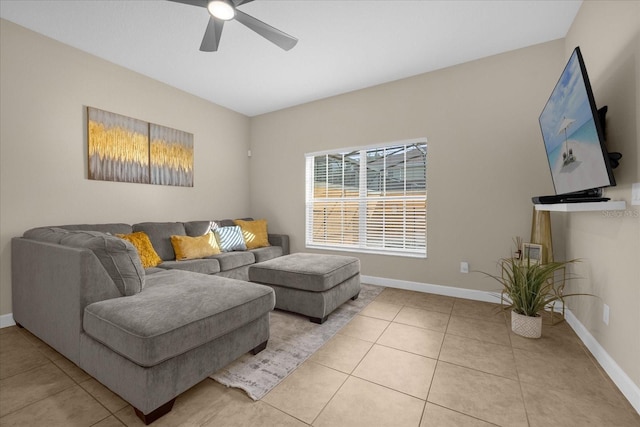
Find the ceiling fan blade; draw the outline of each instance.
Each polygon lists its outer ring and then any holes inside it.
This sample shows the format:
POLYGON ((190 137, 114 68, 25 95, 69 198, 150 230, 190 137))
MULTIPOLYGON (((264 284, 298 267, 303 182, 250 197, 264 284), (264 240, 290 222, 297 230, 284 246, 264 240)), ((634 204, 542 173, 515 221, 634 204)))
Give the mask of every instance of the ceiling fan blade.
POLYGON ((173 2, 202 7, 206 8, 209 2, 209 0, 167 0, 173 2))
POLYGON ((252 30, 278 46, 287 51, 294 47, 297 43, 298 39, 287 34, 259 20, 236 9, 236 14, 235 19, 252 30))
POLYGON ((254 0, 232 0, 234 4, 236 7, 253 1, 254 0))
POLYGON ((214 17, 210 17, 200 48, 200 51, 207 52, 212 52, 217 51, 221 36, 222 30, 225 22, 214 17))

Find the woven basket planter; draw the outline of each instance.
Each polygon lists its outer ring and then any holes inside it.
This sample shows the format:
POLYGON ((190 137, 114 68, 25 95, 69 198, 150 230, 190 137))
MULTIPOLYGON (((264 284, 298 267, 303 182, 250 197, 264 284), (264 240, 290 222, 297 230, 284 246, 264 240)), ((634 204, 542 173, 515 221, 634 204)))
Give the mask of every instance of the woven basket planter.
POLYGON ((540 338, 542 330, 542 317, 540 316, 534 317, 521 315, 512 310, 511 316, 512 331, 518 335, 528 338, 540 338))

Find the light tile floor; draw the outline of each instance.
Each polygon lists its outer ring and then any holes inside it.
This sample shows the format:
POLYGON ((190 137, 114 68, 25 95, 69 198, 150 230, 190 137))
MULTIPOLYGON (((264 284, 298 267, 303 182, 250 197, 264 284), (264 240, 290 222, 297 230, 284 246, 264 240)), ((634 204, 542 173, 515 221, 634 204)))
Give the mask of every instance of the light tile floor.
MULTIPOLYGON (((507 319, 491 304, 395 289, 385 289, 376 299, 318 351, 260 401, 254 402, 240 390, 227 388, 207 378, 177 398, 173 411, 152 425, 159 426, 367 426, 435 427, 446 426, 640 426, 640 417, 604 373, 567 324, 545 325, 541 340, 524 339, 511 333, 507 319)), ((26 330, 12 327, 0 329, 0 426, 142 426, 129 405, 26 330)))

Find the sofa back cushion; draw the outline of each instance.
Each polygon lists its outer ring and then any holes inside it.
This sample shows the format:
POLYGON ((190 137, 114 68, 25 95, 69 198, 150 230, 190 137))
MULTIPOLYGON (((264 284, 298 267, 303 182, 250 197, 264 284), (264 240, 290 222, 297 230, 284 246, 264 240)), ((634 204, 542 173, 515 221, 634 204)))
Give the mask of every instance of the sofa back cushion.
POLYGON ((57 227, 41 227, 24 232, 25 238, 73 247, 85 248, 90 250, 94 253, 105 269, 122 295, 127 296, 134 295, 143 289, 145 282, 145 272, 137 252, 132 244, 115 236, 95 231, 68 230, 57 227))
POLYGON ((215 221, 205 220, 199 221, 191 221, 183 223, 185 230, 187 236, 196 237, 204 235, 212 231, 215 227, 215 221))
POLYGON ((146 222, 133 225, 133 231, 137 232, 141 231, 147 234, 156 252, 163 261, 175 260, 176 256, 171 241, 171 235, 186 235, 184 224, 180 222, 146 222))
MULTIPOLYGON (((186 234, 193 237, 201 236, 220 227, 231 226, 236 225, 234 220, 228 219, 223 219, 221 220, 202 220, 185 222, 183 223, 185 228, 186 234)), ((252 218, 243 218, 240 220, 248 221, 252 221, 252 218)))
POLYGON ((80 231, 96 231, 109 234, 128 234, 132 232, 132 226, 128 224, 122 223, 108 223, 104 224, 82 224, 64 225, 59 227, 67 230, 80 231))
POLYGON ((23 237, 28 239, 35 240, 43 242, 59 244, 62 238, 70 232, 70 231, 60 227, 38 227, 26 231, 23 235, 23 237))
POLYGON ((234 226, 235 224, 233 220, 231 219, 223 219, 219 220, 215 220, 212 229, 223 227, 234 226))

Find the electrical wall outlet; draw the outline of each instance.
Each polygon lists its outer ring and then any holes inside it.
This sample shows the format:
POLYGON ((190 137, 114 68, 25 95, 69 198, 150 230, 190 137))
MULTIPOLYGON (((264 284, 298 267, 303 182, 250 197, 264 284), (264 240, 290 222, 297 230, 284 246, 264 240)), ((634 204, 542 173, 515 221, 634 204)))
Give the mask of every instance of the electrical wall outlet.
POLYGON ((609 319, 610 309, 608 305, 604 303, 603 308, 603 322, 607 325, 609 325, 609 319))
POLYGON ((463 273, 469 273, 469 266, 468 262, 466 262, 462 261, 460 264, 460 272, 463 273))
POLYGON ((634 205, 640 205, 640 183, 633 183, 632 186, 632 197, 631 204, 634 205))

